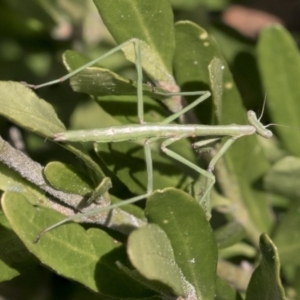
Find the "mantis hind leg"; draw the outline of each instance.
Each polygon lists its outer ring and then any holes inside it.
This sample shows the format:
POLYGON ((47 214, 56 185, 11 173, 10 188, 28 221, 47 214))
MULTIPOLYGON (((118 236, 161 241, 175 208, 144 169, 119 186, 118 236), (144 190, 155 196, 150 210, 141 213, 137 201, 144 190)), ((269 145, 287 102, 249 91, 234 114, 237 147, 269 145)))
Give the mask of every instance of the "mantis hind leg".
POLYGON ((171 150, 167 148, 171 144, 185 137, 185 136, 175 138, 171 138, 164 141, 161 145, 161 150, 166 154, 172 158, 180 162, 194 170, 201 175, 206 176, 207 180, 203 194, 200 201, 200 205, 202 206, 206 213, 207 219, 210 219, 211 215, 210 194, 214 185, 216 181, 213 171, 216 163, 225 153, 230 147, 236 139, 232 137, 227 140, 218 152, 209 163, 207 170, 203 169, 171 150))
POLYGON ((211 216, 210 211, 211 211, 210 204, 210 193, 213 186, 216 180, 214 175, 210 170, 206 170, 201 168, 168 148, 167 147, 173 143, 185 137, 180 137, 178 138, 171 138, 164 141, 161 145, 161 149, 165 154, 178 161, 194 170, 199 174, 205 176, 207 179, 207 181, 204 192, 202 196, 200 201, 200 205, 202 206, 206 213, 207 219, 210 219, 211 216))

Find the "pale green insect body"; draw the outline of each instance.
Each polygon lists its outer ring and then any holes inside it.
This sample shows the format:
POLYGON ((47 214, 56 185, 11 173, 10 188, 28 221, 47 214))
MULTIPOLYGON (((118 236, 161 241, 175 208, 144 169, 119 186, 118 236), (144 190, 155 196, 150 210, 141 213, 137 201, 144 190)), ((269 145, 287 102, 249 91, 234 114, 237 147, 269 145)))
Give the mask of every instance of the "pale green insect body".
POLYGON ((166 125, 160 124, 134 124, 132 125, 116 126, 104 128, 88 130, 77 130, 60 133, 54 135, 54 141, 70 141, 93 142, 104 143, 113 142, 132 141, 142 139, 146 139, 154 137, 167 139, 168 138, 206 136, 227 136, 238 137, 246 135, 250 135, 256 132, 255 127, 250 125, 221 125, 223 126, 215 125, 216 126, 208 125, 186 125, 170 124, 166 125))

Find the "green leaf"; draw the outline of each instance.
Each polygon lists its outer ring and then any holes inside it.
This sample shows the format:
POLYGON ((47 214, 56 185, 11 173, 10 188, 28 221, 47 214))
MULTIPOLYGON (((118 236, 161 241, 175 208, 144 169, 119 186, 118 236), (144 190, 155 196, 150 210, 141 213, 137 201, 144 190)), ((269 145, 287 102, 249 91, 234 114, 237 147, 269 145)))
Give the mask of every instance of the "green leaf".
MULTIPOLYGON (((54 133, 62 132, 66 130, 64 126, 58 118, 52 106, 44 100, 40 98, 30 89, 23 84, 16 82, 4 82, 0 82, 0 115, 1 115, 15 123, 29 130, 48 138, 53 136, 54 133)), ((97 177, 96 181, 101 180, 104 176, 104 175, 99 166, 86 154, 84 149, 78 145, 76 146, 64 145, 65 148, 74 153, 82 159, 89 168, 93 170, 95 178, 97 177)))
MULTIPOLYGON (((174 48, 173 15, 169 1, 165 0, 140 1, 134 0, 116 0, 112 2, 100 0, 93 0, 105 24, 116 41, 120 44, 132 38, 137 38, 147 43, 153 52, 154 59, 151 63, 150 57, 146 58, 149 59, 144 67, 148 71, 153 69, 153 64, 155 64, 154 73, 155 73, 158 65, 162 68, 162 73, 168 74, 172 72, 172 63, 174 48)), ((158 75, 154 75, 155 80, 158 75)), ((168 75, 164 80, 168 79, 168 75)))
MULTIPOLYGON (((101 96, 106 98, 111 95, 124 97, 124 95, 137 95, 137 86, 136 82, 134 82, 119 75, 107 69, 101 68, 92 67, 85 69, 71 78, 70 83, 71 86, 74 91, 86 93, 93 96, 101 96)), ((162 99, 166 98, 166 97, 159 95, 154 94, 152 90, 152 86, 143 83, 142 87, 144 96, 146 95, 150 96, 154 95, 155 98, 162 99)), ((69 61, 66 56, 66 62, 70 62, 69 61)))
MULTIPOLYGON (((124 211, 131 215, 127 215, 127 221, 124 216, 124 220, 122 223, 122 213, 119 213, 120 217, 119 216, 119 220, 121 220, 117 225, 118 227, 118 224, 121 228, 123 226, 126 227, 126 220, 128 224, 130 228, 131 225, 132 230, 128 229, 126 233, 132 232, 133 228, 139 227, 145 225, 146 219, 144 214, 144 210, 138 206, 134 204, 128 204, 123 206, 121 212, 124 211), (139 225, 137 226, 133 226, 133 224, 135 221, 136 220, 138 220, 139 225), (134 222, 129 222, 130 217, 133 221, 134 222), (134 216, 137 218, 134 220, 133 216, 134 216)), ((111 195, 111 203, 113 204, 118 203, 123 201, 125 199, 121 200, 111 195)))
POLYGON ((64 143, 66 144, 62 144, 62 146, 74 154, 74 155, 82 160, 86 167, 87 171, 96 184, 102 181, 105 176, 104 172, 102 170, 98 164, 91 158, 82 144, 76 143, 70 144, 64 143))
MULTIPOLYGON (((82 71, 78 74, 71 78, 70 84, 73 90, 77 92, 82 92, 86 93, 90 95, 98 96, 117 95, 136 95, 137 93, 136 87, 133 82, 107 69, 92 67, 86 69, 82 71)), ((152 88, 148 87, 149 91, 152 88)))
MULTIPOLYGON (((127 252, 132 263, 138 271, 148 279, 154 281, 158 281, 173 289, 171 291, 158 285, 157 290, 162 289, 161 293, 172 295, 173 293, 178 296, 184 296, 184 288, 187 283, 183 277, 181 271, 176 263, 172 247, 170 242, 165 232, 158 226, 154 224, 150 224, 136 230, 129 236, 128 243, 128 248, 127 252)), ((154 288, 156 287, 154 282, 153 281, 154 288)))
POLYGON ((146 290, 130 278, 121 270, 116 266, 115 262, 120 261, 126 265, 126 258, 125 249, 106 233, 98 229, 90 229, 86 231, 79 225, 74 223, 67 224, 45 234, 37 244, 32 243, 34 239, 41 230, 65 218, 57 212, 39 207, 34 207, 20 194, 11 192, 5 193, 2 199, 2 205, 4 212, 12 227, 29 251, 33 253, 44 264, 48 266, 58 273, 68 278, 79 282, 91 289, 102 294, 118 297, 135 297, 139 299, 149 295, 149 291, 146 290))
MULTIPOLYGON (((94 187, 88 177, 71 166, 58 162, 50 162, 44 169, 44 174, 47 180, 55 189, 63 191, 67 193, 78 194, 76 195, 86 196, 80 204, 79 202, 76 206, 77 209, 81 208, 90 204, 89 201, 96 200, 100 197, 98 193, 93 193, 94 187)), ((135 205, 129 204, 122 209, 118 211, 120 219, 122 216, 122 212, 123 210, 137 217, 137 218, 144 219, 143 210, 135 205)), ((111 196, 111 200, 112 204, 122 201, 113 196, 111 196)), ((103 195, 106 190, 104 192, 100 192, 100 195, 103 195)), ((106 201, 102 198, 103 203, 106 201)))
POLYGON ((17 124, 29 130, 37 133, 43 136, 50 137, 55 133, 61 132, 65 131, 65 127, 58 118, 52 106, 42 99, 37 96, 34 92, 23 84, 9 81, 7 82, 2 81, 0 84, 0 108, 1 106, 0 114, 17 124))
MULTIPOLYGON (((97 109, 101 115, 98 119, 97 126, 102 127, 115 125, 119 125, 108 118, 102 110, 116 117, 120 122, 125 124, 128 123, 139 122, 137 115, 137 97, 136 82, 133 82, 116 74, 111 71, 95 67, 93 68, 89 68, 83 71, 71 78, 71 85, 74 91, 87 93, 93 97, 100 105, 102 109, 97 109), (122 110, 119 109, 119 105, 122 105, 122 110)), ((143 99, 144 109, 144 119, 148 122, 158 122, 164 119, 166 114, 165 111, 158 102, 148 97, 153 95, 152 87, 146 84, 143 84, 143 89, 144 95, 143 99)), ((82 55, 74 51, 66 51, 63 56, 64 63, 69 71, 72 71, 83 65, 83 62, 87 63, 86 59, 82 57, 82 55)), ((155 99, 165 99, 165 96, 155 95, 155 99)), ((81 128, 87 128, 83 122, 81 122, 81 128)), ((84 115, 84 121, 90 123, 84 115)), ((157 87, 156 89, 160 91, 157 87)))
POLYGON ((24 245, 16 234, 12 230, 3 213, 0 211, 0 281, 10 280, 15 277, 21 274, 29 268, 35 266, 38 262, 33 255, 28 252, 24 245))
MULTIPOLYGON (((175 28, 176 46, 174 58, 174 70, 177 83, 181 86, 183 91, 200 90, 209 90, 210 76, 215 80, 215 87, 223 86, 223 80, 221 74, 216 74, 217 72, 216 68, 209 73, 209 66, 213 60, 220 66, 225 66, 224 72, 228 72, 226 63, 222 57, 220 51, 215 43, 204 29, 193 23, 188 21, 181 21, 176 23, 175 28)), ((194 108, 197 112, 201 110, 206 109, 205 113, 202 114, 207 116, 203 121, 209 122, 211 118, 209 101, 205 101, 201 106, 194 108)), ((221 93, 214 89, 213 93, 218 95, 221 93)), ((221 118, 218 122, 222 122, 221 118)), ((220 113, 222 117, 222 110, 220 113)))
MULTIPOLYGON (((226 179, 219 182, 224 195, 231 200, 231 205, 238 208, 235 212, 234 217, 242 224, 253 241, 257 244, 259 235, 262 231, 266 231, 270 230, 273 220, 267 203, 264 196, 252 189, 253 184, 262 177, 268 167, 268 163, 264 156, 263 150, 256 136, 248 136, 238 139, 225 155, 226 161, 226 167, 222 165, 221 161, 217 163, 216 167, 226 179)), ((193 23, 188 21, 177 22, 175 27, 176 35, 176 49, 174 59, 175 78, 183 90, 205 90, 209 89, 210 81, 208 66, 215 57, 218 58, 218 65, 224 65, 223 78, 223 93, 222 112, 217 114, 222 117, 217 123, 226 124, 247 124, 246 113, 242 105, 241 98, 234 82, 228 66, 215 42, 204 29, 193 23)), ((203 123, 211 123, 211 105, 209 101, 194 109, 203 123)), ((220 109, 220 104, 218 104, 216 110, 220 109)), ((220 84, 218 79, 217 87, 220 84)))
MULTIPOLYGON (((59 191, 51 187, 45 180, 43 176, 43 167, 38 163, 32 160, 26 155, 22 152, 16 149, 11 146, 0 137, 0 159, 4 164, 18 173, 19 174, 15 174, 9 171, 6 176, 4 167, 3 174, 3 189, 9 191, 24 192, 22 193, 28 192, 23 187, 19 185, 15 185, 15 182, 11 180, 12 178, 17 179, 21 176, 31 183, 24 182, 24 186, 31 186, 31 184, 36 185, 39 189, 44 191, 65 203, 75 208, 78 204, 78 202, 83 198, 78 195, 73 195, 59 191)), ((53 203, 43 199, 45 199, 44 194, 40 195, 37 193, 35 198, 33 198, 34 203, 38 202, 42 205, 53 207, 57 209, 61 206, 53 205, 53 203)), ((32 193, 33 195, 28 194, 30 201, 35 194, 32 193)), ((21 179, 21 183, 23 182, 21 179)))
POLYGON ((300 265, 300 258, 298 254, 300 250, 300 231, 299 233, 300 220, 299 216, 300 204, 298 198, 297 201, 293 201, 290 205, 287 213, 283 216, 281 221, 276 230, 273 238, 274 242, 278 248, 278 250, 282 264, 286 264, 291 263, 294 265, 300 265))
POLYGON ((63 53, 62 58, 64 65, 69 72, 71 72, 77 69, 90 62, 90 60, 86 57, 80 53, 77 52, 73 50, 67 50, 63 53))
POLYGON ((47 180, 55 189, 64 191, 64 192, 82 195, 82 197, 93 190, 93 184, 86 175, 80 172, 73 167, 59 162, 51 162, 45 166, 44 170, 44 174, 47 180))
POLYGON ((181 270, 185 280, 191 284, 190 288, 195 290, 190 294, 195 294, 197 299, 213 299, 215 292, 216 269, 217 263, 217 247, 212 230, 206 218, 205 212, 197 202, 190 196, 182 191, 170 188, 164 190, 154 192, 148 199, 145 213, 150 223, 158 224, 166 233, 171 243, 174 252, 175 260, 181 270))
POLYGON ((262 256, 259 266, 255 270, 251 278, 247 291, 246 296, 246 300, 269 299, 275 300, 286 299, 284 293, 280 277, 280 263, 277 248, 267 234, 262 234, 260 238, 260 248, 262 256))
POLYGON ((291 128, 278 127, 276 129, 286 148, 295 156, 299 156, 300 150, 300 134, 299 130, 290 130, 293 128, 300 128, 300 121, 299 116, 300 104, 299 100, 300 94, 299 78, 300 76, 300 59, 298 47, 296 43, 288 31, 283 27, 279 25, 267 27, 261 32, 257 50, 258 58, 258 62, 264 87, 267 92, 267 107, 272 119, 273 123, 290 126, 291 128))
MULTIPOLYGON (((94 59, 98 59, 112 49, 106 45, 101 44, 97 45, 97 49, 96 53, 94 53, 88 56, 77 51, 73 50, 65 50, 62 56, 63 62, 66 68, 69 72, 74 71, 79 68, 89 63, 94 59)), ((110 56, 108 56, 103 59, 96 62, 92 67, 97 67, 104 68, 107 70, 122 70, 130 66, 132 67, 132 64, 126 60, 122 51, 119 51, 110 56)), ((104 23, 100 24, 105 27, 104 23)))
POLYGON ((217 42, 231 70, 232 70, 235 82, 242 96, 244 105, 249 108, 257 112, 262 110, 262 102, 265 92, 262 88, 255 56, 255 41, 248 38, 244 37, 224 24, 214 23, 209 29, 210 34, 212 35, 217 42))
MULTIPOLYGON (((143 68, 148 75, 158 86, 166 88, 166 90, 173 91, 173 89, 177 87, 174 81, 172 74, 166 69, 161 60, 160 53, 156 52, 146 43, 142 40, 139 40, 139 46, 141 55, 140 56, 141 64, 143 68)), ((126 58, 131 62, 136 63, 137 59, 134 49, 133 44, 131 43, 122 48, 126 58)))
POLYGON ((214 103, 215 110, 215 114, 217 118, 217 120, 221 120, 222 118, 222 107, 223 85, 223 76, 224 68, 223 62, 220 58, 214 57, 208 67, 210 80, 210 84, 212 91, 214 103))
POLYGON ((214 231, 215 236, 218 247, 220 249, 226 248, 231 246, 241 241, 245 236, 245 232, 244 228, 240 224, 235 221, 232 221, 214 231))
POLYGON ((288 198, 298 199, 300 191, 299 183, 300 169, 300 158, 295 157, 291 156, 288 156, 283 158, 273 165, 270 170, 264 178, 264 187, 270 192, 279 194, 288 198))

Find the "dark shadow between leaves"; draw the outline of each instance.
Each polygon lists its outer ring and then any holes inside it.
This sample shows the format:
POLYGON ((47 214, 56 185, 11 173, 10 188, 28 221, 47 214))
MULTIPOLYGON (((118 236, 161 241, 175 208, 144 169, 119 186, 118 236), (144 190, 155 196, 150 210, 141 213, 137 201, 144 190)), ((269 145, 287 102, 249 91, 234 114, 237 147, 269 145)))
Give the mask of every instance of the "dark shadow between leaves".
POLYGON ((133 297, 131 298, 141 299, 149 297, 156 295, 154 292, 146 288, 130 277, 122 270, 118 267, 116 263, 119 262, 128 268, 132 269, 128 260, 125 247, 122 246, 111 251, 107 254, 102 256, 96 265, 94 275, 97 287, 101 294, 110 296, 114 297, 125 298, 133 297))
MULTIPOLYGON (((108 145, 109 153, 101 152, 100 153, 101 158, 109 165, 113 165, 115 166, 113 170, 114 173, 117 173, 121 170, 130 167, 130 173, 132 180, 134 180, 136 184, 144 190, 146 189, 146 176, 144 182, 139 181, 142 178, 136 178, 136 174, 141 172, 146 171, 145 161, 143 153, 141 158, 132 156, 139 151, 143 151, 142 146, 133 144, 133 147, 124 153, 113 148, 111 144, 108 145)), ((154 160, 153 165, 154 169, 159 172, 162 176, 185 176, 183 177, 189 176, 195 179, 199 176, 197 173, 188 167, 182 164, 177 161, 170 158, 162 153, 159 155, 163 155, 173 162, 168 163, 158 162, 154 160)))
POLYGON ((0 234, 1 238, 0 247, 0 260, 8 266, 13 269, 21 273, 34 266, 38 264, 38 260, 30 253, 16 234, 11 230, 4 226, 0 224, 0 234))

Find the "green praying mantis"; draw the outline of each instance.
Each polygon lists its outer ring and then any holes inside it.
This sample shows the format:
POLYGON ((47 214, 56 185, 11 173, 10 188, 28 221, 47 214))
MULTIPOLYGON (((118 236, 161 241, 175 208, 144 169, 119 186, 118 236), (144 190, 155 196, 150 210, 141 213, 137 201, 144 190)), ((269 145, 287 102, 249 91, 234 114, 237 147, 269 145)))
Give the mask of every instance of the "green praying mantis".
MULTIPOLYGON (((57 142, 85 142, 108 143, 128 141, 143 141, 144 152, 147 176, 147 189, 145 193, 123 201, 122 202, 82 213, 79 213, 49 227, 42 231, 37 237, 35 243, 39 240, 43 234, 64 223, 72 220, 79 219, 84 215, 95 215, 105 210, 109 210, 145 199, 150 196, 153 191, 153 168, 150 144, 158 140, 164 139, 160 147, 162 152, 173 159, 187 166, 206 178, 207 182, 199 204, 206 210, 209 219, 210 213, 210 194, 216 181, 213 171, 217 162, 237 139, 247 135, 257 134, 267 139, 271 138, 274 134, 262 124, 253 111, 247 111, 248 125, 218 125, 176 124, 171 123, 210 97, 211 93, 207 91, 189 92, 169 93, 155 87, 152 88, 154 98, 157 95, 166 97, 177 96, 199 96, 196 100, 179 111, 168 117, 159 123, 145 123, 144 118, 143 91, 143 74, 141 60, 141 41, 134 38, 114 48, 105 54, 57 80, 52 81, 39 85, 31 85, 27 84, 30 88, 36 89, 65 81, 86 68, 91 66, 103 59, 131 44, 134 46, 135 62, 137 74, 137 108, 139 124, 135 124, 94 129, 90 130, 77 130, 58 133, 53 136, 53 140, 57 142), (193 147, 201 147, 210 143, 223 137, 229 137, 216 154, 210 161, 207 169, 203 169, 168 148, 172 143, 188 137, 202 137, 205 139, 199 143, 195 143, 193 147)), ((101 187, 101 192, 105 192, 111 185, 104 181, 101 187)))

